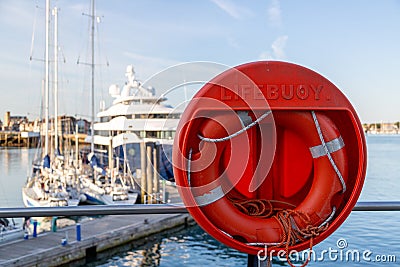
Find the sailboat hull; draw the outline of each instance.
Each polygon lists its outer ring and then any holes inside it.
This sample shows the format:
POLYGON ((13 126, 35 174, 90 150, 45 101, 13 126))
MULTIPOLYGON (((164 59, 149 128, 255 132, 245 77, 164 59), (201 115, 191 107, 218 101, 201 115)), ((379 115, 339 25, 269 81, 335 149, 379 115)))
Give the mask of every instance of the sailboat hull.
POLYGON ((79 199, 43 199, 36 197, 33 188, 25 187, 24 187, 22 191, 22 195, 23 201, 25 207, 45 207, 66 206, 76 206, 80 203, 79 199))

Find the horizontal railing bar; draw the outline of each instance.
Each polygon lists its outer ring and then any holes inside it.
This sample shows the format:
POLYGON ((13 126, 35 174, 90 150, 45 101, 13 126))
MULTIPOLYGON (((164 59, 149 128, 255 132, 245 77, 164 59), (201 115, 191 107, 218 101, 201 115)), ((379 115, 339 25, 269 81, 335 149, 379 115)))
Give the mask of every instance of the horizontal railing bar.
POLYGON ((400 201, 363 201, 361 202, 357 202, 354 208, 353 207, 353 211, 400 211, 400 201))
MULTIPOLYGON (((35 217, 69 216, 85 216, 108 215, 122 215, 145 214, 176 214, 189 213, 184 205, 160 204, 136 204, 134 205, 99 205, 87 206, 65 207, 41 207, 19 208, 0 208, 0 218, 35 217)), ((358 202, 353 209, 353 211, 400 211, 400 201, 382 201, 376 202, 358 202)))
POLYGON ((0 218, 19 217, 40 217, 63 216, 85 216, 108 215, 122 215, 145 214, 173 214, 186 213, 188 212, 185 206, 181 205, 161 204, 137 204, 133 205, 104 205, 82 206, 78 206, 70 207, 72 206, 60 207, 40 207, 18 208, 0 208, 0 218))

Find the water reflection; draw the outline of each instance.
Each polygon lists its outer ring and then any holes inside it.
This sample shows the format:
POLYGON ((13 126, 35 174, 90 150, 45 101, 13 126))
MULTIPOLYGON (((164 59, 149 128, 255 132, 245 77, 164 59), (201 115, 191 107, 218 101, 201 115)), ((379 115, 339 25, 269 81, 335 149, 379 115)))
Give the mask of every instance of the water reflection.
POLYGON ((145 267, 150 266, 160 266, 161 255, 160 248, 160 244, 158 243, 153 243, 149 248, 140 250, 132 251, 128 251, 125 257, 122 257, 122 262, 126 263, 122 266, 141 266, 145 267), (130 264, 125 264, 128 263, 130 264))
POLYGON ((29 172, 31 167, 31 163, 36 149, 20 148, 1 148, 0 151, 0 207, 23 207, 23 205, 21 189, 25 183, 29 172))
MULTIPOLYGON (((166 234, 158 236, 157 238, 139 247, 132 244, 130 250, 125 250, 126 246, 120 248, 120 251, 111 255, 99 255, 99 257, 108 258, 108 260, 99 260, 88 265, 78 265, 81 266, 98 266, 107 267, 136 266, 145 267, 158 266, 162 267, 177 266, 247 266, 247 255, 227 247, 218 242, 205 232, 198 226, 192 226, 169 236, 166 234)), ((289 266, 287 262, 274 257, 272 261, 273 266, 289 266)), ((293 263, 301 265, 305 262, 293 260, 293 263)))
MULTIPOLYGON (((120 248, 120 251, 115 253, 112 256, 108 255, 108 260, 101 260, 91 263, 90 266, 116 267, 123 266, 142 266, 144 267, 157 266, 165 267, 170 266, 200 266, 204 265, 229 266, 246 266, 247 262, 247 255, 226 247, 214 239, 197 226, 193 226, 174 233, 165 234, 157 236, 154 240, 149 240, 146 244, 139 246, 132 244, 128 250, 124 250, 125 246, 120 248)), ((87 263, 79 266, 88 266, 87 263)), ((103 258, 99 254, 97 258, 103 258)))

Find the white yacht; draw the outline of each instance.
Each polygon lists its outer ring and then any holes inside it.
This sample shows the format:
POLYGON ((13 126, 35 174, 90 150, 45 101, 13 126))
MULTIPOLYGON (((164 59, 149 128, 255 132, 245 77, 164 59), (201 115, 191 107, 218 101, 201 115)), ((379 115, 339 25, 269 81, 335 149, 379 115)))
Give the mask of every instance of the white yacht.
MULTIPOLYGON (((108 160, 110 152, 114 155, 110 158, 114 161, 111 165, 114 171, 120 171, 127 172, 135 178, 140 177, 141 169, 141 163, 140 142, 153 142, 160 145, 160 154, 158 172, 161 178, 169 181, 173 180, 172 164, 171 164, 173 140, 178 123, 180 118, 181 112, 168 105, 164 104, 165 97, 157 97, 154 87, 145 88, 135 77, 135 72, 133 66, 129 65, 126 70, 127 81, 121 91, 118 85, 110 85, 109 92, 114 99, 110 107, 102 110, 97 114, 100 122, 94 123, 94 131, 93 142, 96 148, 97 161, 96 165, 104 169, 110 169, 110 164, 108 160)), ((90 135, 85 141, 92 142, 90 135)))

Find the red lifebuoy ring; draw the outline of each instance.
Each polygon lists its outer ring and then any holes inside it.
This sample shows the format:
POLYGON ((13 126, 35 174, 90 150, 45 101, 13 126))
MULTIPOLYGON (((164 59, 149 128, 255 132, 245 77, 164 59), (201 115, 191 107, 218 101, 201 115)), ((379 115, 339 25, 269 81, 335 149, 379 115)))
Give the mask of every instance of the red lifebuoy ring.
MULTIPOLYGON (((288 232, 296 228, 302 233, 307 232, 306 228, 321 229, 335 216, 335 208, 342 205, 343 193, 346 189, 347 171, 347 156, 343 141, 337 128, 333 122, 321 112, 289 111, 273 111, 275 124, 298 135, 309 149, 312 156, 313 173, 312 183, 304 199, 297 205, 284 215, 271 214, 268 218, 261 218, 243 213, 229 196, 231 188, 232 179, 219 179, 225 173, 223 161, 232 154, 229 148, 231 142, 238 136, 231 139, 222 140, 228 133, 238 129, 237 118, 228 119, 225 114, 223 119, 208 119, 203 121, 199 128, 198 138, 203 139, 200 149, 195 148, 200 141, 193 141, 194 146, 189 157, 190 165, 188 176, 190 180, 190 186, 194 188, 202 188, 195 192, 193 197, 203 213, 214 226, 231 237, 234 241, 242 244, 251 254, 256 254, 261 244, 268 244, 283 245, 287 240, 288 232), (209 159, 200 155, 206 151, 216 149, 215 160, 210 164, 209 159), (281 219, 285 216, 292 224, 289 229, 281 219), (224 184, 227 180, 229 184, 224 184), (216 140, 221 142, 212 142, 216 140)), ((292 239, 292 247, 304 246, 308 241, 301 242, 292 239)), ((233 184, 242 179, 248 179, 248 177, 240 177, 233 184)), ((276 248, 276 251, 286 248, 281 246, 276 248)), ((247 138, 244 132, 242 138, 247 138)))
POLYGON ((176 185, 187 209, 199 225, 213 237, 228 246, 246 253, 256 255, 268 245, 268 253, 285 249, 300 251, 322 241, 335 231, 350 214, 361 192, 366 173, 366 143, 361 123, 354 108, 346 97, 333 83, 314 71, 292 63, 275 61, 261 61, 248 63, 227 70, 206 83, 192 99, 182 115, 174 141, 173 160, 176 185))

